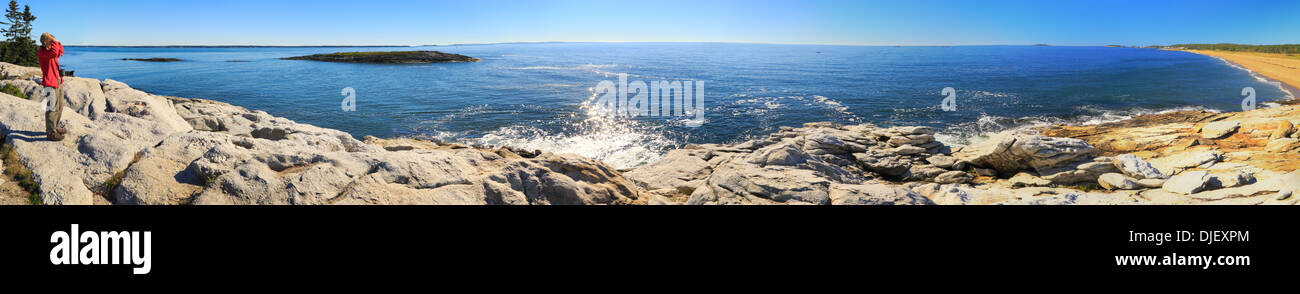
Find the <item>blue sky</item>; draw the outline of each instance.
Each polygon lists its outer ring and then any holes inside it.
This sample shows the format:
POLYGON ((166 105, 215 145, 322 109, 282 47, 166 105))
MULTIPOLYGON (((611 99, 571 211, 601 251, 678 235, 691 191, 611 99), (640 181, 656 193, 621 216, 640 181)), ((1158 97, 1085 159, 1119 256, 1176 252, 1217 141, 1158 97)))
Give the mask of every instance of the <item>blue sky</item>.
POLYGON ((359 1, 322 0, 308 1, 259 0, 191 1, 26 0, 37 17, 35 33, 50 32, 68 45, 399 45, 551 41, 670 42, 718 42, 901 45, 1053 44, 1057 45, 1156 44, 1222 42, 1259 44, 1300 43, 1300 0, 1249 0, 1227 1, 1183 0, 1116 1, 1030 0, 943 1, 929 0, 635 0, 488 0, 454 1, 415 0, 359 1))

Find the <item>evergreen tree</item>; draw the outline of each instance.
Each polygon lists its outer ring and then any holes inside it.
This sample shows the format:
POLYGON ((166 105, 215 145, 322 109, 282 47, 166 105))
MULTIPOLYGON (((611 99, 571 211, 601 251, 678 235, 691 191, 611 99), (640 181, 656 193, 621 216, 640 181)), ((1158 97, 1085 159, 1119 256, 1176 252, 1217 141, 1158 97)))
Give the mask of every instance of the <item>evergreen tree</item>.
POLYGON ((36 54, 39 45, 31 38, 32 24, 36 18, 32 13, 29 6, 24 6, 20 11, 16 0, 11 0, 5 12, 5 20, 0 22, 8 27, 2 29, 5 39, 0 46, 0 61, 27 66, 39 66, 36 54))

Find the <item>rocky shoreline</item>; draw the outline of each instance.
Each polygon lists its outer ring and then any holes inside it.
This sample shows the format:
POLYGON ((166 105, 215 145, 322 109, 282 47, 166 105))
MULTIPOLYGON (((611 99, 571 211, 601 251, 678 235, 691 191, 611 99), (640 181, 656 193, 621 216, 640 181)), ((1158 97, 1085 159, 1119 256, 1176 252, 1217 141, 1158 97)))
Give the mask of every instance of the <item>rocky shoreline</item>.
MULTIPOLYGON (((357 140, 345 132, 321 128, 216 101, 151 95, 116 81, 69 77, 65 82, 67 140, 56 142, 45 139, 39 102, 0 94, 0 135, 17 160, 39 186, 35 191, 41 204, 238 204, 795 204, 832 205, 931 204, 1296 204, 1295 191, 1300 183, 1300 134, 1293 125, 1300 123, 1300 108, 1290 105, 1239 113, 1180 112, 1144 116, 1120 122, 1090 126, 1066 126, 1004 132, 982 143, 961 147, 947 146, 935 140, 931 128, 813 123, 783 129, 765 138, 732 145, 701 144, 670 151, 659 160, 623 173, 587 157, 503 148, 482 148, 402 138, 357 140)), ((14 85, 30 95, 38 91, 39 69, 0 63, 1 83, 14 85)), ((0 203, 13 203, 20 195, 3 195, 0 203)), ((5 177, 6 186, 16 179, 5 177)))

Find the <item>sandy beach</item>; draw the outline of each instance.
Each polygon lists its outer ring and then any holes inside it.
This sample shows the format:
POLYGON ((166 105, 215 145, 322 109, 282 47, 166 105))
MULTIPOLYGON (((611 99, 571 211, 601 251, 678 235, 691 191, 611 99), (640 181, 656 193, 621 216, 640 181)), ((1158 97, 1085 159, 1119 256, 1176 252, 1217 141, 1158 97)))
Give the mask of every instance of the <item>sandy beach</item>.
POLYGON ((1286 84, 1293 95, 1300 94, 1300 93, 1295 93, 1296 89, 1300 89, 1300 56, 1290 56, 1283 54, 1244 52, 1216 51, 1192 50, 1181 50, 1194 53, 1222 58, 1258 73, 1269 78, 1286 84))

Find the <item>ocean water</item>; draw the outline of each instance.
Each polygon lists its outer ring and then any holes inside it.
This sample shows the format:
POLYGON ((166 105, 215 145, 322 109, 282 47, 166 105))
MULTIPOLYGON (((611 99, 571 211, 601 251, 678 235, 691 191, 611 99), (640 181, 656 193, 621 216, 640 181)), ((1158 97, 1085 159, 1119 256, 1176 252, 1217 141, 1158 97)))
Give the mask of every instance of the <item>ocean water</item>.
POLYGON ((219 100, 314 125, 346 131, 356 136, 407 136, 484 145, 506 145, 589 156, 623 169, 656 160, 664 151, 691 143, 734 143, 769 134, 782 126, 798 126, 806 122, 871 123, 884 126, 923 125, 938 128, 942 142, 965 145, 1005 129, 1053 123, 1100 123, 1140 114, 1182 109, 1241 111, 1242 88, 1253 87, 1261 107, 1271 100, 1289 99, 1291 94, 1242 69, 1215 58, 1188 53, 1147 49, 1092 47, 991 46, 920 47, 788 45, 698 43, 542 43, 414 47, 358 48, 117 48, 69 47, 61 63, 81 77, 118 80, 153 94, 219 100), (702 122, 680 117, 609 117, 591 110, 600 81, 617 81, 619 73, 648 83, 656 80, 704 82, 705 114, 702 122), (278 59, 322 52, 436 50, 482 58, 478 63, 415 65, 348 64, 278 59), (344 112, 340 106, 343 88, 355 89, 356 112, 344 112), (956 111, 943 111, 941 89, 955 88, 956 111), (121 60, 122 58, 177 57, 183 62, 153 63, 121 60), (691 128, 687 122, 703 123, 691 128))

